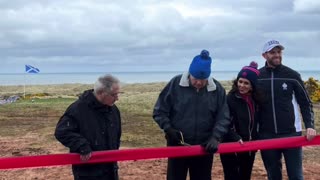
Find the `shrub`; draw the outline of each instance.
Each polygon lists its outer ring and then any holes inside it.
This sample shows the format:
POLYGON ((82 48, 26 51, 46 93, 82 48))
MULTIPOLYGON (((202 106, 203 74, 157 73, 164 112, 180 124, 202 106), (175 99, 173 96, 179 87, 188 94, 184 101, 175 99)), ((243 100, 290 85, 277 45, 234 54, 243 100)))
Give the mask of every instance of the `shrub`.
POLYGON ((317 80, 312 77, 311 77, 305 82, 304 82, 306 89, 313 103, 314 102, 320 102, 320 84, 319 80, 317 80))

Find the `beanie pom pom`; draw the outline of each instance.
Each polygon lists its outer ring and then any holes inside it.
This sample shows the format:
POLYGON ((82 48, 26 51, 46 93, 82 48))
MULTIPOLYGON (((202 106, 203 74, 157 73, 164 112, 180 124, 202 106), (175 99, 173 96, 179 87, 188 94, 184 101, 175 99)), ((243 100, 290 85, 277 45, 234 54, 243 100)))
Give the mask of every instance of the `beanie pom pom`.
POLYGON ((258 68, 258 66, 257 62, 253 61, 252 61, 249 66, 256 69, 258 68))
POLYGON ((205 59, 209 59, 210 58, 209 55, 209 51, 205 50, 202 50, 200 55, 201 57, 201 58, 205 59))

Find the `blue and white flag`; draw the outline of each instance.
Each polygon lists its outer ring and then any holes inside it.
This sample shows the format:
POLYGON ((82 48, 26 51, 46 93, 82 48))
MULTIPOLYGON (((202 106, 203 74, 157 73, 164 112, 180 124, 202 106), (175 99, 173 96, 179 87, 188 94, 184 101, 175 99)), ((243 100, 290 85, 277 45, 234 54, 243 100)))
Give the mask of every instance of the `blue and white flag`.
POLYGON ((26 73, 38 73, 41 71, 39 69, 34 67, 30 65, 25 65, 25 69, 26 73))

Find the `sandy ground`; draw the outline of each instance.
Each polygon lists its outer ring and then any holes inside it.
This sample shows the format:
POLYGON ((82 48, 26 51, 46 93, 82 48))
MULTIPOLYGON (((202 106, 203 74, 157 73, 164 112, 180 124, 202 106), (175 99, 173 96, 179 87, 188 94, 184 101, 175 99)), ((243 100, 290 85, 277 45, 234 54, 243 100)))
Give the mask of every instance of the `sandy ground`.
MULTIPOLYGON (((151 160, 129 161, 119 162, 120 170, 119 169, 120 179, 125 180, 144 180, 165 179, 166 175, 166 159, 154 159, 156 160, 151 160)), ((0 138, 0 157, 36 155, 45 154, 61 153, 66 152, 66 149, 58 143, 50 143, 50 147, 40 147, 42 148, 32 147, 30 142, 35 141, 40 139, 34 134, 28 134, 22 138, 17 139, 7 138, 0 138)), ((69 180, 73 179, 70 166, 60 166, 56 167, 36 168, 28 169, 8 170, 0 171, 0 180, 55 180, 59 179, 64 180, 69 180)), ((308 147, 304 149, 304 175, 306 180, 320 179, 320 159, 318 155, 320 152, 320 147, 308 147)), ((252 179, 258 179, 256 180, 266 179, 266 174, 259 154, 258 154, 253 168, 252 179)), ((219 158, 216 154, 214 163, 214 167, 212 171, 213 179, 223 179, 223 172, 219 158)), ((286 174, 285 169, 283 171, 285 179, 286 174)))

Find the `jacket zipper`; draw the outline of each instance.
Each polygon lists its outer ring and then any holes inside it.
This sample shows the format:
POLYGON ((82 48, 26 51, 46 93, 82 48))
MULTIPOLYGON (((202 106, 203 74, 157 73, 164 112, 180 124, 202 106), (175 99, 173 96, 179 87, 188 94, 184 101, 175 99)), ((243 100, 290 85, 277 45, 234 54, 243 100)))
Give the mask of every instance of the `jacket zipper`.
POLYGON ((250 128, 252 119, 251 120, 251 115, 249 106, 247 104, 247 108, 249 117, 248 129, 249 133, 249 141, 253 140, 252 139, 252 128, 250 128))
MULTIPOLYGON (((249 118, 248 128, 249 132, 249 141, 253 140, 252 139, 252 135, 253 125, 252 123, 252 128, 250 128, 252 121, 250 110, 249 106, 247 103, 247 107, 249 118)), ((249 156, 251 156, 251 151, 247 152, 249 153, 249 156)))
POLYGON ((277 128, 277 123, 275 110, 275 106, 274 93, 274 73, 275 72, 271 71, 271 87, 272 103, 272 108, 273 112, 274 126, 276 135, 278 133, 277 128))
POLYGON ((195 105, 197 105, 193 108, 195 108, 195 127, 194 131, 195 139, 193 140, 197 141, 197 132, 198 118, 197 120, 198 116, 198 112, 197 108, 199 99, 199 91, 197 91, 196 94, 196 101, 195 105))

